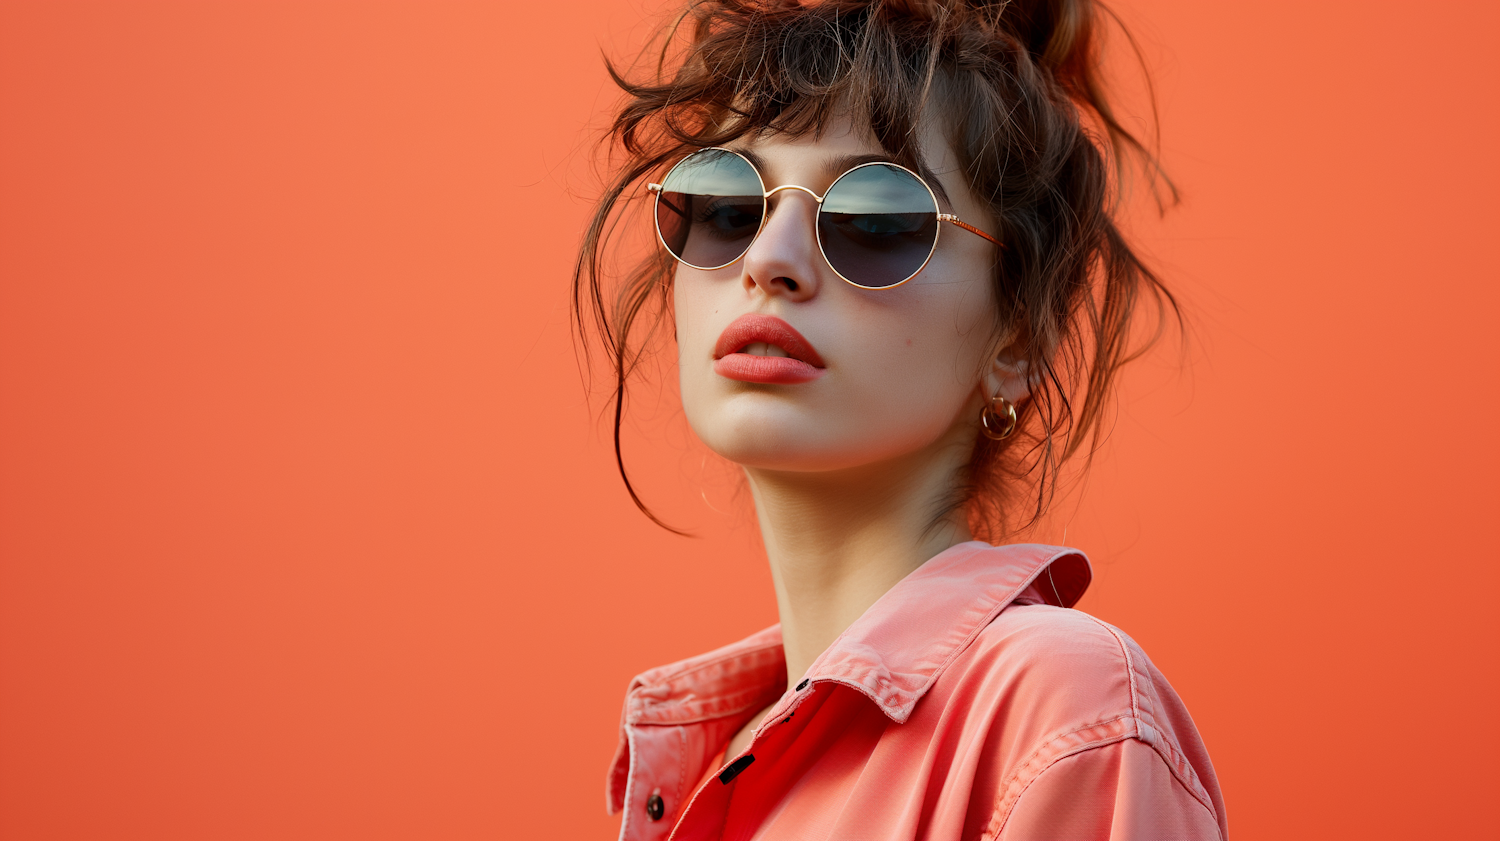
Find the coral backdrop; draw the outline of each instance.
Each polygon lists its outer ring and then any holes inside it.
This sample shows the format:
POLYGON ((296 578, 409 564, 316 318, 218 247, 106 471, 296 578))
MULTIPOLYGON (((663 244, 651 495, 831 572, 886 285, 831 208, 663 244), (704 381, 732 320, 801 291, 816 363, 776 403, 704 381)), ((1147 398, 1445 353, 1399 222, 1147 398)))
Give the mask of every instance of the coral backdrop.
MULTIPOLYGON (((592 192, 589 143, 614 100, 599 53, 628 54, 660 7, 633 2, 7 2, 0 6, 0 839, 601 839, 617 831, 603 811, 603 781, 625 684, 636 671, 728 642, 775 620, 752 523, 723 469, 701 456, 674 412, 647 399, 629 439, 647 493, 700 539, 668 536, 636 514, 614 477, 598 401, 587 403, 568 334, 566 280, 592 192)), ((1132 227, 1194 311, 1194 343, 1138 367, 1086 492, 1041 535, 1089 550, 1099 574, 1084 607, 1136 635, 1188 702, 1214 755, 1237 839, 1492 838, 1497 749, 1497 569, 1500 264, 1496 3, 1255 3, 1119 0, 1158 75, 1167 162, 1186 201, 1163 221, 1138 212, 1132 227)))

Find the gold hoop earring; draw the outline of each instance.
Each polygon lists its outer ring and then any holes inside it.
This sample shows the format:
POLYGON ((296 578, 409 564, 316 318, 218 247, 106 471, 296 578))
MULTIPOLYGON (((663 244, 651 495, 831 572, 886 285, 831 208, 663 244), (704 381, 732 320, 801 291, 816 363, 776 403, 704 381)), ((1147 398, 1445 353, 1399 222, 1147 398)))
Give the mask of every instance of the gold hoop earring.
POLYGON ((1015 405, 1000 395, 996 395, 981 413, 982 431, 987 438, 998 441, 1009 437, 1016 431, 1018 420, 1015 405), (998 400, 1004 413, 1003 421, 995 405, 998 400))

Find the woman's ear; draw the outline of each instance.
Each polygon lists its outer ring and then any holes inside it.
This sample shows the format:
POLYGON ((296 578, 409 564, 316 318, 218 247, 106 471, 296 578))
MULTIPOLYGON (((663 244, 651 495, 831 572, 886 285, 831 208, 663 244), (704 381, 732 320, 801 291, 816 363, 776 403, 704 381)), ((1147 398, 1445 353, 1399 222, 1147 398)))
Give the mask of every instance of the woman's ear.
POLYGON ((998 396, 1017 406, 1029 399, 1031 392, 1031 379, 1028 362, 1014 353, 1014 349, 1009 348, 997 354, 993 359, 983 378, 983 383, 986 397, 991 398, 998 396))

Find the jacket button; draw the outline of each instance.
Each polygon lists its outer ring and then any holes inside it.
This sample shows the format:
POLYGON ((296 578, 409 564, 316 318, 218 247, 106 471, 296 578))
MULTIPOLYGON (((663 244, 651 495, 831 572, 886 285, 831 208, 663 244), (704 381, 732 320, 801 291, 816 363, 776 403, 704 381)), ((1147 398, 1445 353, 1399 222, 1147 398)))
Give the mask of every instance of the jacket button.
POLYGON ((658 821, 664 816, 664 802, 661 796, 657 793, 653 792, 649 797, 646 804, 646 809, 648 817, 653 821, 658 821))

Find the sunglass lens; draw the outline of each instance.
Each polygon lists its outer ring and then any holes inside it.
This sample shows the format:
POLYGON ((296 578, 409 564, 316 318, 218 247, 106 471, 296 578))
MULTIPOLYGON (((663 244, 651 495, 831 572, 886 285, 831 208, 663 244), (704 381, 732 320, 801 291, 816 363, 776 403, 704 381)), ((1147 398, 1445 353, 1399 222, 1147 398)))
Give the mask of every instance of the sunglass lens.
POLYGON ((693 153, 676 165, 664 179, 656 204, 657 225, 664 245, 680 261, 697 268, 718 268, 732 263, 745 253, 761 225, 765 209, 762 183, 754 168, 743 158, 732 152, 709 149, 693 153))
POLYGON ((829 189, 818 214, 818 237, 830 265, 847 280, 859 286, 875 288, 891 286, 907 280, 924 266, 935 246, 938 226, 938 209, 928 187, 904 169, 884 164, 869 164, 849 171, 829 189))

